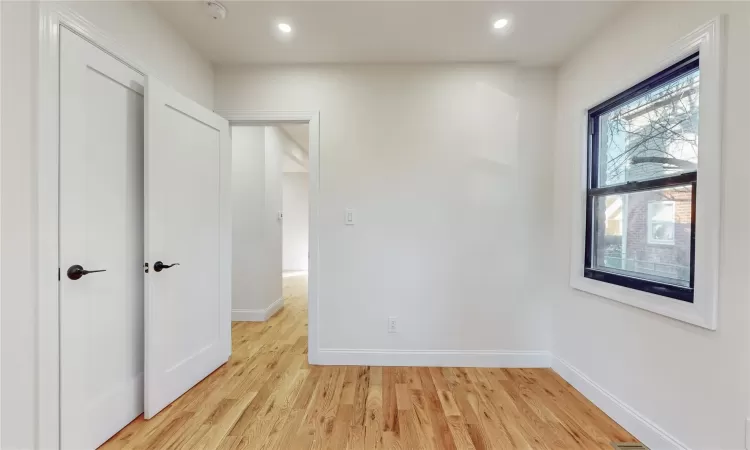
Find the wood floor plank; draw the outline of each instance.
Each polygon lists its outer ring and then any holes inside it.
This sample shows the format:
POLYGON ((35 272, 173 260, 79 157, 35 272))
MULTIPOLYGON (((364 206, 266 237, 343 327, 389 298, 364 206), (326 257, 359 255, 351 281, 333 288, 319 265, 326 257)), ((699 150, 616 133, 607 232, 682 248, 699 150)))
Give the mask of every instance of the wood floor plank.
POLYGON ((439 390, 438 393, 438 397, 441 403, 444 412, 446 416, 456 416, 461 417, 462 415, 458 406, 456 403, 453 392, 446 390, 439 390))
POLYGON ((398 410, 411 410, 412 406, 411 397, 408 385, 400 383, 396 383, 396 401, 398 410))
POLYGON ((549 391, 540 384, 541 378, 536 371, 533 375, 535 378, 535 383, 528 385, 528 389, 532 391, 529 395, 535 396, 535 402, 545 409, 548 422, 556 423, 557 428, 565 432, 569 436, 568 442, 571 439, 576 442, 579 446, 587 448, 611 448, 611 439, 599 430, 595 425, 588 423, 580 423, 576 418, 571 416, 564 408, 561 408, 554 395, 551 395, 549 391))
POLYGON ((478 382, 470 388, 477 398, 475 413, 479 419, 490 439, 494 448, 528 448, 529 446, 526 440, 514 441, 510 433, 506 427, 506 422, 502 421, 495 410, 493 398, 494 391, 489 383, 482 381, 481 373, 478 372, 474 374, 478 382))
POLYGON ((353 402, 354 407, 351 422, 352 426, 364 426, 366 418, 367 400, 369 389, 371 373, 370 367, 357 367, 357 379, 353 402))
POLYGON ((406 448, 416 450, 426 450, 428 442, 420 425, 417 417, 413 409, 409 408, 410 409, 399 409, 399 422, 401 426, 401 433, 400 438, 406 448))
POLYGON ((284 307, 266 322, 235 322, 232 326, 232 354, 229 361, 149 421, 139 417, 104 444, 103 449, 151 450, 164 449, 205 450, 313 450, 334 449, 338 450, 433 449, 437 450, 488 449, 605 449, 612 442, 638 442, 634 438, 550 369, 517 369, 327 366, 310 366, 307 361, 307 324, 306 277, 284 278, 284 307))
POLYGON ((475 450, 472 440, 465 423, 461 416, 452 415, 447 417, 450 432, 458 450, 475 450))
POLYGON ((618 442, 631 442, 632 436, 618 424, 612 420, 550 369, 546 369, 541 377, 542 386, 553 402, 556 402, 560 407, 568 412, 570 417, 585 427, 596 427, 606 436, 612 440, 618 442))
POLYGON ((342 392, 341 403, 343 405, 353 405, 354 401, 354 397, 357 386, 357 375, 358 367, 354 366, 350 366, 346 368, 346 373, 342 392))
POLYGON ((396 387, 396 383, 394 379, 394 368, 390 367, 385 367, 383 370, 383 412, 384 416, 383 431, 385 433, 393 433, 397 436, 399 432, 399 426, 397 410, 396 387))
POLYGON ((358 425, 351 425, 350 427, 349 434, 347 439, 346 448, 348 450, 365 450, 365 427, 358 425))
POLYGON ((443 407, 438 397, 438 393, 433 380, 431 370, 425 367, 420 367, 417 371, 419 374, 419 379, 422 385, 422 394, 425 404, 425 408, 430 418, 430 428, 432 432, 431 438, 432 447, 437 449, 456 450, 456 445, 450 431, 443 407))
POLYGON ((304 411, 298 409, 292 411, 289 415, 288 419, 280 432, 280 439, 276 442, 276 446, 269 448, 288 449, 296 448, 294 446, 300 438, 301 434, 301 426, 304 416, 304 411))
POLYGON ((432 435, 431 441, 434 448, 439 449, 455 450, 455 445, 441 404, 438 395, 430 369, 426 368, 419 368, 418 371, 422 388, 422 393, 425 403, 425 407, 428 413, 430 420, 432 435))
POLYGON ((342 404, 338 409, 333 424, 333 428, 326 442, 325 448, 329 450, 340 450, 346 448, 351 418, 353 414, 353 406, 350 404, 342 404))
POLYGON ((224 415, 220 421, 211 424, 211 428, 203 437, 199 443, 198 448, 208 450, 218 448, 220 444, 228 435, 229 431, 236 423, 247 406, 255 396, 255 392, 251 392, 236 401, 230 410, 224 415))
POLYGON ((364 447, 367 449, 381 449, 383 445, 383 411, 382 407, 383 401, 382 387, 383 379, 383 368, 374 366, 371 370, 371 376, 366 399, 365 428, 365 443, 364 447))

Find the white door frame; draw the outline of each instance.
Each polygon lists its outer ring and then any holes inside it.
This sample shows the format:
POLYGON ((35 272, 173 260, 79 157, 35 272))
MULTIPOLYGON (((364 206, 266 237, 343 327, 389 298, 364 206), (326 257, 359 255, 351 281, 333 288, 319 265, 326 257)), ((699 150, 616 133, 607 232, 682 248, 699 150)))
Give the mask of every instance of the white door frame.
POLYGON ((308 232, 309 236, 308 297, 308 363, 313 364, 319 364, 319 278, 319 197, 320 175, 320 130, 319 111, 263 111, 241 110, 219 110, 215 112, 230 121, 230 127, 241 125, 273 125, 281 123, 309 123, 309 144, 308 148, 309 162, 308 166, 309 198, 309 217, 308 232))
POLYGON ((143 75, 150 73, 144 65, 129 57, 124 48, 79 14, 60 3, 39 2, 39 48, 38 61, 36 174, 37 190, 36 228, 37 324, 37 344, 36 387, 37 393, 36 416, 36 447, 46 449, 60 449, 60 376, 59 295, 59 229, 58 225, 59 203, 59 99, 60 27, 63 26, 143 75))
MULTIPOLYGON (((1 12, 2 8, 0 6, 0 49, 2 46, 2 41, 1 37, 2 27, 2 16, 1 12)), ((2 147, 1 140, 3 132, 2 131, 2 127, 0 127, 0 160, 2 160, 2 147)), ((0 53, 0 86, 2 83, 2 63, 1 50, 0 53)), ((2 102, 2 91, 0 88, 0 105, 2 102)), ((2 442, 1 431, 1 425, 0 428, 0 443, 2 442)), ((0 373, 2 373, 2 364, 0 361, 0 373)), ((2 215, 2 209, 0 206, 0 218, 2 215)), ((0 123, 2 123, 2 117, 0 113, 0 123)), ((2 234, 2 230, 0 228, 0 235, 2 234)), ((2 423, 2 419, 0 416, 0 423, 2 423)), ((0 250, 0 254, 2 254, 1 248, 0 250)), ((0 404, 2 403, 0 397, 0 404)), ((2 378, 0 375, 0 380, 2 378)), ((1 176, 0 179, 1 182, 1 176)), ((1 189, 0 192, 1 195, 1 189)), ((1 280, 0 283, 1 286, 1 280)), ((0 341, 1 344, 1 338, 0 341)))

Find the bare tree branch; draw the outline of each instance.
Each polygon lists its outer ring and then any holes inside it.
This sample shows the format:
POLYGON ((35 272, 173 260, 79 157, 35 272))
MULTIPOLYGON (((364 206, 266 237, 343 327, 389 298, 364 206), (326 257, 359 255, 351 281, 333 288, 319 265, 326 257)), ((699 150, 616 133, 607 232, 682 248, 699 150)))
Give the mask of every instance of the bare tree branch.
POLYGON ((688 171, 697 169, 697 164, 692 162, 676 158, 662 157, 642 156, 644 157, 635 156, 631 158, 631 164, 651 163, 655 163, 664 164, 688 170, 688 171))
POLYGON ((629 103, 602 116, 602 130, 599 146, 603 151, 600 155, 600 161, 607 164, 600 169, 601 179, 607 184, 650 178, 680 171, 696 170, 696 161, 698 149, 698 94, 699 72, 694 72, 667 85, 646 94, 629 103))

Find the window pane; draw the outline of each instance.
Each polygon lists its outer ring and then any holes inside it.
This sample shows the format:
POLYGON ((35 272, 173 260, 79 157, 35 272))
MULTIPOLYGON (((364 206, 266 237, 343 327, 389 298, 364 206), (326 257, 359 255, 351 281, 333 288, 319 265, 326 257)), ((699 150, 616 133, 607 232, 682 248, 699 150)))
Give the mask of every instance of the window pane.
POLYGON ((605 186, 675 175, 696 170, 698 158, 699 92, 699 69, 689 72, 600 116, 598 149, 599 169, 599 186, 605 186))
POLYGON ((647 218, 648 226, 648 242, 651 244, 665 244, 674 245, 674 235, 676 216, 675 202, 667 200, 659 200, 657 201, 650 201, 648 204, 647 218))
POLYGON ((594 201, 594 223, 592 268, 628 276, 686 287, 690 285, 691 245, 692 218, 691 213, 692 187, 689 185, 665 189, 596 197, 594 201))

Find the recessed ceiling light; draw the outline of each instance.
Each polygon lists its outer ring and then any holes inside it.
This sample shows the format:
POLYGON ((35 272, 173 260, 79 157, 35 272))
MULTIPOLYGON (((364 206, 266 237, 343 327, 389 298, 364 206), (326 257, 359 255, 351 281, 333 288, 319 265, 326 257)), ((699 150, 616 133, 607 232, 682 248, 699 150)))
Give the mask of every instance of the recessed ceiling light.
POLYGON ((210 16, 217 20, 221 20, 225 19, 227 12, 226 8, 222 4, 217 1, 213 0, 208 0, 206 4, 207 11, 210 16))
POLYGON ((291 26, 289 24, 285 23, 279 23, 278 26, 278 28, 281 32, 286 33, 290 33, 292 30, 291 26))
POLYGON ((494 22, 493 27, 495 29, 502 29, 508 26, 509 24, 509 20, 504 18, 498 20, 494 22))

